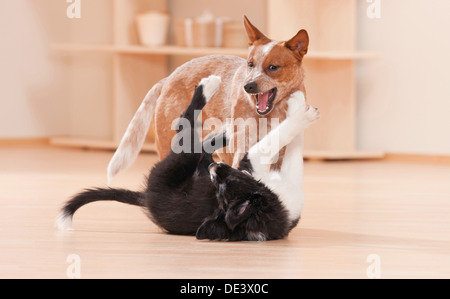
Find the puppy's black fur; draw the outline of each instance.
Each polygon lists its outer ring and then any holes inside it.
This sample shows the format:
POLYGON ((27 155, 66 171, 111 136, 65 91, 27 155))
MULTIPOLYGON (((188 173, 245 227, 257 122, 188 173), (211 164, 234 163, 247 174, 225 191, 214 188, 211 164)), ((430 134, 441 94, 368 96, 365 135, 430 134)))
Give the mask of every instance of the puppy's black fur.
MULTIPOLYGON (((216 150, 226 145, 227 141, 225 132, 206 139, 201 146, 203 152, 195 153, 194 149, 198 148, 200 141, 194 126, 196 119, 195 110, 201 110, 207 102, 203 94, 203 86, 199 85, 196 89, 190 104, 181 117, 188 120, 191 128, 191 152, 170 153, 166 158, 155 165, 148 176, 146 190, 142 192, 135 192, 122 189, 100 188, 87 190, 77 195, 67 202, 62 210, 61 217, 65 219, 72 218, 74 213, 82 206, 88 203, 96 201, 111 200, 143 207, 153 222, 170 234, 189 235, 196 235, 198 239, 224 240, 235 241, 244 240, 259 241, 284 238, 292 227, 288 220, 287 212, 276 195, 263 184, 253 179, 251 175, 241 172, 245 170, 251 173, 251 163, 248 159, 244 159, 239 170, 222 163, 214 163, 211 153, 205 151, 206 145, 211 149, 216 150)), ((182 127, 181 119, 178 128, 178 134, 182 127)))
POLYGON ((217 189, 217 198, 219 205, 212 216, 207 217, 197 232, 197 239, 216 239, 220 240, 225 239, 232 241, 244 240, 255 241, 261 241, 284 238, 291 229, 286 210, 275 193, 274 193, 262 183, 253 179, 249 173, 251 173, 251 165, 246 163, 247 159, 244 159, 239 170, 237 170, 224 163, 217 163, 210 166, 212 180, 217 189), (250 168, 243 168, 244 165, 250 168))

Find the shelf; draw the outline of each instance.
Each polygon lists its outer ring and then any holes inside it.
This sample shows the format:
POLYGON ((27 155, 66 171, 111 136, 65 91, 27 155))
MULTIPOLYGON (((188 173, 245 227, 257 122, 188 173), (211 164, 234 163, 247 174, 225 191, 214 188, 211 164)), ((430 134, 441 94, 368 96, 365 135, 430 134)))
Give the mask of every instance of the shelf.
POLYGON ((343 160, 366 159, 380 159, 385 157, 385 153, 378 151, 340 151, 326 150, 322 151, 318 150, 304 150, 304 158, 314 160, 331 160, 329 161, 338 160, 343 160))
MULTIPOLYGON (((108 150, 116 150, 119 144, 115 142, 108 140, 103 140, 86 138, 70 137, 52 137, 50 140, 50 144, 56 146, 66 147, 83 148, 95 149, 108 150)), ((149 152, 156 152, 156 146, 152 143, 145 143, 142 148, 142 151, 149 152)))
MULTIPOLYGON (((73 52, 77 53, 81 52, 116 53, 142 55, 179 55, 194 56, 217 55, 233 55, 243 57, 247 57, 248 51, 247 49, 234 48, 203 48, 191 47, 165 46, 151 47, 135 45, 123 45, 125 46, 115 45, 87 44, 77 44, 57 43, 51 45, 51 50, 62 52, 73 52)), ((343 60, 349 60, 372 59, 378 56, 377 52, 367 51, 310 51, 305 57, 305 59, 343 60)))
POLYGON ((247 55, 247 49, 231 48, 201 48, 189 47, 167 46, 150 47, 135 45, 127 45, 123 46, 115 45, 77 44, 52 44, 51 49, 56 51, 67 52, 98 52, 130 54, 143 55, 191 55, 195 56, 216 55, 232 55, 246 57, 247 55))

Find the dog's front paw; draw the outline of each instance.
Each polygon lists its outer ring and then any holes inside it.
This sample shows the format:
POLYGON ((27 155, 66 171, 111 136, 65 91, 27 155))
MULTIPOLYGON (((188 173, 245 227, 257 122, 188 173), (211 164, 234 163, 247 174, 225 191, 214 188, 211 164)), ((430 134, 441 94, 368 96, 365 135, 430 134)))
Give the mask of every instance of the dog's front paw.
POLYGON ((288 103, 287 116, 287 117, 291 117, 292 116, 296 113, 300 111, 304 111, 306 108, 306 102, 305 97, 303 92, 299 91, 297 91, 291 95, 287 102, 288 103))
POLYGON ((210 76, 202 79, 199 85, 199 86, 203 86, 203 94, 205 98, 206 102, 208 102, 217 91, 218 90, 221 83, 221 77, 213 75, 210 76))

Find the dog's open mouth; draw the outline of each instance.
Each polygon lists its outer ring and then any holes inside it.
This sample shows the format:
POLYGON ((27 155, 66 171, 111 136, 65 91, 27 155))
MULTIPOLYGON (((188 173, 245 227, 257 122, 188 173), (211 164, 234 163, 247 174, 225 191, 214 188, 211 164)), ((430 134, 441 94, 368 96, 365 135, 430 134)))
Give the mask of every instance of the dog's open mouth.
POLYGON ((254 95, 256 99, 256 105, 257 113, 260 115, 265 115, 271 112, 273 108, 273 104, 276 97, 277 92, 277 88, 273 88, 263 93, 256 94, 254 95))

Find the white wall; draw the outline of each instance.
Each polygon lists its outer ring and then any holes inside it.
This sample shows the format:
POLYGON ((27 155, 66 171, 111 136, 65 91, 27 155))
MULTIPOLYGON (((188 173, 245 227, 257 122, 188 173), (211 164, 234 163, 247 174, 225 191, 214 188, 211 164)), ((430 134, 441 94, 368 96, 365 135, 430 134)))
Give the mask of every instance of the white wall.
POLYGON ((357 141, 360 149, 377 149, 395 153, 450 155, 450 4, 449 0, 381 0, 381 19, 369 19, 366 14, 366 9, 370 4, 363 0, 358 0, 358 49, 379 51, 380 55, 378 60, 358 62, 358 108, 357 112, 358 122, 357 141))

